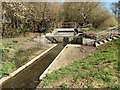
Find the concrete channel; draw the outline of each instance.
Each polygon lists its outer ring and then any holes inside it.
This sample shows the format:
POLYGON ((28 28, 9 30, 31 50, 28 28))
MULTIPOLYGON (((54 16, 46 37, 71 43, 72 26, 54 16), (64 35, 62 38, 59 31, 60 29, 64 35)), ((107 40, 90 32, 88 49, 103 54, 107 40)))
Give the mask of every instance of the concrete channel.
POLYGON ((61 51, 64 47, 62 43, 59 43, 59 44, 49 51, 42 56, 33 63, 20 72, 14 76, 15 77, 10 78, 4 82, 3 82, 2 86, 3 90, 5 88, 36 88, 36 87, 39 83, 40 82, 39 77, 47 68, 52 62, 61 51))

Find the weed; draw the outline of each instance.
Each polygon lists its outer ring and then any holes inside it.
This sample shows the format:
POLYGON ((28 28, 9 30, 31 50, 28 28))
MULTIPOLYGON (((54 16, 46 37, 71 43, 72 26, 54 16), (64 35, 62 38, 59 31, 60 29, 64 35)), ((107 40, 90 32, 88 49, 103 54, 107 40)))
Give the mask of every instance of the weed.
POLYGON ((8 44, 4 44, 3 46, 7 47, 13 44, 9 43, 6 43, 8 44))
POLYGON ((4 49, 4 51, 9 52, 9 49, 4 49))
POLYGON ((88 80, 88 83, 87 81, 86 85, 91 88, 91 83, 92 85, 93 80, 88 80))
POLYGON ((64 83, 60 85, 60 87, 65 88, 67 87, 67 83, 64 83))
POLYGON ((15 63, 13 62, 10 63, 10 62, 6 63, 3 63, 2 66, 2 76, 10 75, 8 74, 14 71, 13 70, 15 63))
POLYGON ((75 77, 73 78, 74 82, 77 82, 78 78, 79 77, 75 77))
POLYGON ((120 64, 119 66, 120 62, 116 62, 114 65, 114 68, 119 71, 120 71, 120 64))
POLYGON ((19 58, 19 60, 23 60, 27 57, 25 56, 21 56, 23 57, 19 58))
POLYGON ((14 43, 18 43, 18 41, 16 40, 11 41, 14 43))
POLYGON ((119 61, 115 59, 111 59, 109 60, 108 60, 104 63, 109 63, 119 61))
POLYGON ((6 76, 9 75, 8 71, 2 70, 2 75, 6 76))
POLYGON ((93 31, 94 29, 93 28, 89 28, 89 31, 93 31))
POLYGON ((9 48, 12 48, 12 46, 9 46, 9 48))
POLYGON ((48 84, 45 79, 42 81, 42 85, 41 83, 40 87, 44 87, 48 85, 48 84))
POLYGON ((92 66, 88 65, 84 65, 83 67, 82 65, 82 69, 88 69, 92 66))
POLYGON ((120 86, 118 84, 114 84, 108 83, 108 88, 114 88, 114 90, 120 90, 120 86))
POLYGON ((0 54, 2 54, 4 52, 2 48, 0 48, 0 54))
POLYGON ((117 79, 113 79, 113 82, 117 82, 117 79))
POLYGON ((106 75, 101 77, 103 80, 103 81, 107 82, 111 82, 112 78, 110 76, 106 75))
POLYGON ((100 47, 96 47, 98 51, 99 49, 100 51, 100 47))
POLYGON ((100 52, 102 53, 110 52, 107 50, 103 50, 103 51, 100 52))
MULTIPOLYGON (((32 37, 31 39, 26 39, 29 41, 33 41, 32 37)), ((27 42, 27 41, 26 40, 26 42, 27 42)))
POLYGON ((59 74, 61 73, 56 73, 59 71, 55 71, 54 73, 48 74, 46 75, 47 79, 50 79, 57 80, 61 78, 62 78, 63 75, 59 74))
POLYGON ((5 59, 3 58, 0 60, 5 61, 5 59))

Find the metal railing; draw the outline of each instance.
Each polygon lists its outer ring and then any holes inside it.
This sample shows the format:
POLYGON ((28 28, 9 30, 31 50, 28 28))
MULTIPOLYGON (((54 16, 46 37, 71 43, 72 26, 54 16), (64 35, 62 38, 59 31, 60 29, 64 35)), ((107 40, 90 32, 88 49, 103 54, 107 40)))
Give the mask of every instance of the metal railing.
POLYGON ((92 24, 86 24, 88 25, 80 26, 82 25, 77 25, 77 28, 86 28, 87 27, 92 28, 93 27, 92 24))
POLYGON ((93 27, 92 24, 89 24, 82 26, 75 22, 61 22, 60 24, 59 22, 58 28, 86 28, 87 27, 92 28, 93 27))
POLYGON ((58 28, 76 28, 77 23, 75 22, 61 22, 58 26, 58 28))
POLYGON ((118 28, 119 26, 120 28, 120 25, 118 25, 116 26, 111 28, 97 33, 96 36, 96 41, 98 41, 104 39, 109 38, 118 34, 119 33, 118 28))

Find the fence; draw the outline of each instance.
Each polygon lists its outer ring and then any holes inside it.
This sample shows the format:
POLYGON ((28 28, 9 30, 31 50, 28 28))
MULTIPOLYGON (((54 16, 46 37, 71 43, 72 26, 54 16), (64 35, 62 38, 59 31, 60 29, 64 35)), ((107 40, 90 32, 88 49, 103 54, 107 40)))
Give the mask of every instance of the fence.
POLYGON ((58 26, 58 28, 76 28, 77 23, 75 22, 61 22, 58 26))
POLYGON ((120 25, 118 25, 116 26, 111 28, 103 31, 96 34, 96 41, 97 41, 108 38, 115 36, 119 33, 119 32, 118 28, 119 29, 118 27, 120 27, 120 25))
POLYGON ((93 27, 92 24, 88 24, 83 26, 78 25, 77 27, 80 28, 92 28, 93 27))

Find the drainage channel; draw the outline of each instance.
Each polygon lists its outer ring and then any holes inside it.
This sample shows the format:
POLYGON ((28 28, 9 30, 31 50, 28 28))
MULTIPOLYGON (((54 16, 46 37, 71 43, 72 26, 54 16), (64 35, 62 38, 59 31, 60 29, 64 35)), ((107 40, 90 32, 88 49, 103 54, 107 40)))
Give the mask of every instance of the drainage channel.
POLYGON ((23 70, 13 77, 9 79, 2 84, 2 88, 4 89, 5 88, 36 88, 36 87, 39 83, 40 82, 39 79, 40 76, 45 70, 52 62, 55 58, 60 52, 64 47, 62 43, 59 43, 59 44, 52 49, 53 50, 47 51, 49 52, 45 54, 37 60, 32 64, 31 65, 27 67, 23 70))

